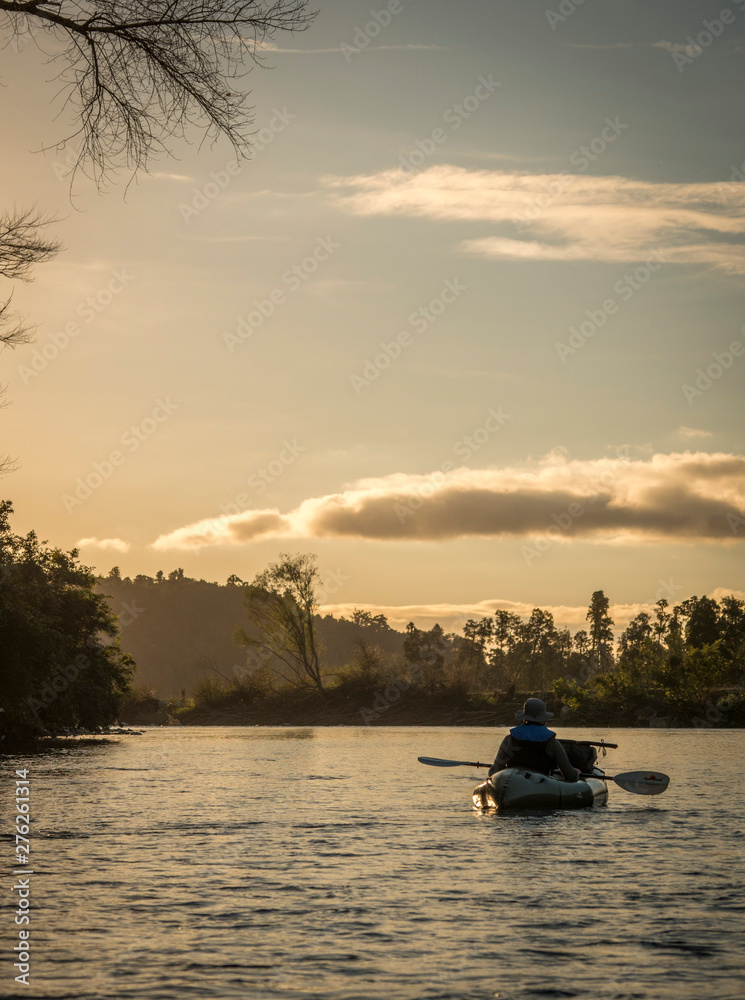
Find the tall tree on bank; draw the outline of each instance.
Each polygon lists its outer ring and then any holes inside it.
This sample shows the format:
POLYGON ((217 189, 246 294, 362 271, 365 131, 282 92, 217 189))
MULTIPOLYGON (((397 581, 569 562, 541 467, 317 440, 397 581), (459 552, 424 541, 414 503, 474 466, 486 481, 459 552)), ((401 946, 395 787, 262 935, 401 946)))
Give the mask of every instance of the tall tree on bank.
POLYGON ((12 534, 8 520, 13 506, 7 501, 0 501, 0 710, 0 726, 8 737, 18 739, 80 728, 96 728, 116 721, 121 695, 125 692, 134 664, 119 648, 117 620, 104 595, 93 592, 97 581, 91 570, 79 564, 77 549, 67 553, 40 542, 33 532, 24 537, 12 534))
POLYGON ((246 611, 250 630, 238 629, 234 636, 238 643, 282 664, 278 671, 284 680, 297 685, 310 684, 319 690, 323 690, 319 649, 314 620, 318 610, 316 590, 320 581, 315 556, 308 554, 289 555, 282 553, 279 563, 272 564, 245 588, 246 611))
POLYGON ((608 614, 609 600, 602 590, 593 592, 587 614, 586 619, 589 623, 590 657, 596 670, 601 672, 608 668, 612 662, 613 632, 612 630, 614 623, 608 614))

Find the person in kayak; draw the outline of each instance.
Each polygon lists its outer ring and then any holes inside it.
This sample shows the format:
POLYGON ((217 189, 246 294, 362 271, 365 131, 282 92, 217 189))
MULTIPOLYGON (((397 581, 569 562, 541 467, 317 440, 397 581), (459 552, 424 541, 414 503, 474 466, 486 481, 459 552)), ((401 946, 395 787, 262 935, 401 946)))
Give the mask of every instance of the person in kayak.
POLYGON ((524 768, 548 775, 555 769, 559 768, 567 781, 577 781, 580 777, 580 772, 571 764, 565 749, 556 737, 555 733, 548 729, 545 723, 554 717, 553 713, 547 711, 545 703, 539 698, 530 698, 525 701, 523 709, 516 713, 516 719, 523 724, 513 728, 503 740, 489 774, 511 767, 524 768))

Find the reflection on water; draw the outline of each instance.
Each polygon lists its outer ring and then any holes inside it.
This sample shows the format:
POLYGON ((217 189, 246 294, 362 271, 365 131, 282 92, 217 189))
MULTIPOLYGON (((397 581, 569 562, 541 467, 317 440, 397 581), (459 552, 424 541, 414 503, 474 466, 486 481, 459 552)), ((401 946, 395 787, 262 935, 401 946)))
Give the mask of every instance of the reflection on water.
MULTIPOLYGON (((32 988, 17 987, 6 971, 2 991, 10 996, 129 998, 325 998, 349 1000, 436 998, 526 1000, 547 997, 735 1000, 742 995, 742 817, 736 792, 742 770, 742 733, 725 731, 586 731, 621 744, 605 761, 610 773, 649 767, 669 772, 673 783, 663 796, 642 799, 612 785, 608 807, 564 813, 485 815, 472 811, 470 795, 480 776, 475 770, 425 768, 415 760, 421 754, 481 760, 494 752, 502 733, 483 729, 212 728, 191 730, 168 727, 100 746, 84 746, 5 762, 32 769, 33 935, 32 988)), ((0 791, 4 816, 10 811, 10 770, 0 791)), ((13 845, 3 837, 4 860, 13 845)))
POLYGON ((225 739, 258 740, 269 740, 273 741, 286 739, 297 740, 304 740, 316 738, 319 732, 313 728, 303 728, 289 729, 282 727, 274 727, 268 728, 256 726, 244 729, 233 729, 226 731, 225 739))

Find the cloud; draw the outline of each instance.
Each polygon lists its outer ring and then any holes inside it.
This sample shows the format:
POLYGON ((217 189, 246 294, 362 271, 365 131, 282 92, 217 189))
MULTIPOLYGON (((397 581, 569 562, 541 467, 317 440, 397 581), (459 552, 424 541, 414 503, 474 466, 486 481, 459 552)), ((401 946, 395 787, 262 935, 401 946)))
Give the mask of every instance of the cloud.
POLYGON ((717 601, 721 601, 723 597, 732 596, 738 600, 745 601, 745 591, 730 589, 732 588, 723 588, 719 587, 712 591, 708 596, 717 601))
POLYGON ((709 438, 713 436, 713 432, 689 427, 681 425, 677 430, 678 435, 687 439, 694 439, 709 438))
MULTIPOLYGON (((258 55, 265 53, 299 54, 297 55, 312 54, 347 53, 355 46, 318 48, 291 48, 281 47, 274 42, 263 41, 256 43, 255 47, 258 55)), ((445 46, 433 44, 400 44, 396 45, 380 45, 367 47, 370 51, 381 50, 391 51, 396 50, 409 50, 442 51, 446 50, 445 46)))
POLYGON ((547 538, 559 542, 579 540, 601 543, 737 542, 744 536, 735 530, 745 516, 745 456, 686 452, 654 455, 648 460, 632 460, 625 456, 579 461, 554 452, 531 466, 480 469, 452 468, 423 476, 401 473, 357 482, 341 492, 305 499, 297 508, 284 514, 275 509, 255 510, 196 522, 161 536, 152 544, 157 550, 194 549, 212 545, 240 545, 261 539, 285 537, 362 539, 380 541, 434 541, 473 537, 547 538))
POLYGON ((260 56, 266 53, 296 54, 300 55, 309 54, 317 54, 340 53, 344 51, 341 47, 311 48, 292 48, 282 47, 273 42, 264 40, 255 43, 256 54, 260 56))
POLYGON ((180 182, 194 182, 197 178, 188 175, 164 172, 154 172, 148 175, 148 176, 154 179, 159 179, 170 180, 180 182))
POLYGON ((131 544, 118 538, 112 538, 98 539, 94 537, 80 539, 76 544, 76 548, 97 548, 103 550, 113 550, 125 553, 129 551, 131 544))
POLYGON ((662 49, 672 54, 678 54, 682 53, 694 57, 703 51, 697 44, 685 43, 676 43, 665 40, 661 40, 655 43, 649 43, 652 48, 657 48, 662 49))
MULTIPOLYGON (((496 610, 506 610, 524 619, 528 619, 534 607, 531 603, 496 599, 490 599, 468 604, 443 603, 406 605, 401 606, 358 603, 325 604, 319 609, 321 614, 350 618, 356 608, 367 611, 374 615, 383 613, 391 627, 401 631, 412 621, 418 628, 429 629, 436 623, 440 624, 446 632, 451 631, 461 633, 466 620, 493 616, 496 610)), ((587 628, 587 606, 541 605, 541 609, 551 613, 558 628, 569 627, 573 632, 587 628)), ((641 612, 652 614, 654 610, 654 601, 610 604, 608 613, 614 624, 614 630, 617 635, 626 628, 629 622, 641 612)), ((745 599, 745 592, 718 587, 709 596, 718 601, 730 594, 741 600, 745 599)), ((659 581, 662 585, 659 595, 652 595, 656 601, 660 595, 670 599, 671 604, 678 603, 665 586, 665 581, 659 581)), ((688 595, 680 594, 681 599, 688 595)))
POLYGON ((672 54, 683 53, 693 56, 698 55, 702 50, 699 45, 688 43, 677 43, 665 40, 652 43, 648 42, 619 42, 602 44, 578 43, 563 42, 563 45, 573 48, 595 50, 625 50, 643 48, 654 48, 664 50, 672 54))
MULTIPOLYGON (((383 614, 392 628, 403 631, 408 623, 413 621, 418 628, 429 629, 436 623, 441 625, 446 632, 451 631, 461 633, 466 620, 493 616, 496 610, 506 610, 524 619, 528 619, 534 606, 530 603, 496 599, 489 599, 468 604, 439 603, 396 606, 358 603, 345 603, 322 605, 319 610, 321 614, 350 618, 355 609, 369 611, 372 615, 383 614)), ((552 613, 556 627, 571 627, 573 631, 587 627, 587 606, 541 605, 542 610, 552 613)), ((610 604, 609 614, 615 625, 615 632, 622 630, 641 611, 652 612, 654 607, 653 603, 610 604)))
POLYGON ((359 215, 405 215, 439 220, 494 224, 495 234, 463 241, 459 247, 465 252, 493 258, 529 261, 578 261, 632 262, 646 260, 655 249, 662 260, 678 264, 706 264, 731 273, 745 274, 745 241, 745 208, 745 190, 713 183, 656 183, 615 176, 590 176, 579 173, 535 173, 469 169, 441 164, 418 173, 396 169, 369 175, 324 178, 331 199, 341 208, 359 215))

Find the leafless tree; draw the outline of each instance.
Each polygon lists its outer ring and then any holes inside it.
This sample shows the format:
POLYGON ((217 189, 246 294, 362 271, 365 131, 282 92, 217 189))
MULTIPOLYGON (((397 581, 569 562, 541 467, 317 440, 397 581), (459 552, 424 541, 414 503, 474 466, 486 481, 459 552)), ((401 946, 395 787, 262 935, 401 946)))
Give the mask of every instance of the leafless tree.
POLYGON ((79 129, 65 140, 78 138, 77 163, 90 169, 98 181, 115 167, 125 165, 134 171, 146 166, 151 155, 168 148, 169 139, 184 137, 191 125, 214 137, 225 136, 239 155, 250 151, 251 109, 246 106, 246 95, 235 82, 251 64, 262 62, 261 44, 280 30, 296 31, 305 29, 316 13, 308 10, 308 0, 271 0, 203 2, 199 0, 169 0, 89 3, 60 0, 0 0, 0 27, 15 37, 29 33, 39 45, 43 37, 51 43, 51 58, 61 66, 59 78, 67 102, 71 102, 79 117, 79 129))
MULTIPOLYGON (((32 265, 51 259, 59 250, 61 246, 57 240, 45 239, 41 233, 50 220, 34 209, 12 211, 0 217, 0 277, 30 281, 32 265)), ((30 342, 36 328, 12 308, 12 291, 5 300, 0 302, 0 348, 13 347, 30 342)), ((16 463, 6 456, 0 456, 0 476, 16 470, 16 463)), ((4 405, 5 386, 0 385, 0 408, 4 405)))
MULTIPOLYGON (((49 260, 60 250, 60 243, 56 240, 43 238, 42 231, 51 221, 34 209, 12 211, 0 217, 0 276, 10 279, 30 280, 32 267, 36 264, 49 260)), ((12 292, 5 301, 0 303, 0 344, 11 348, 30 341, 34 328, 11 309, 12 292)))
MULTIPOLYGON (((62 142, 78 138, 77 166, 90 170, 97 183, 122 164, 134 172, 147 166, 150 156, 168 148, 169 139, 185 137, 190 125, 213 137, 226 136, 239 156, 250 153, 251 110, 235 80, 253 63, 261 63, 261 44, 280 30, 296 31, 305 29, 316 14, 308 9, 308 0, 257 0, 253 2, 176 0, 86 3, 63 0, 0 0, 0 34, 10 43, 28 37, 50 49, 49 57, 60 65, 59 79, 65 99, 76 110, 80 127, 62 142)), ((45 239, 41 233, 49 220, 34 209, 0 215, 0 277, 28 280, 32 266, 52 258, 61 249, 58 241, 45 239)), ((10 308, 12 296, 0 302, 0 346, 14 347, 29 341, 35 329, 10 308)), ((11 471, 15 464, 0 457, 0 473, 11 471)))

